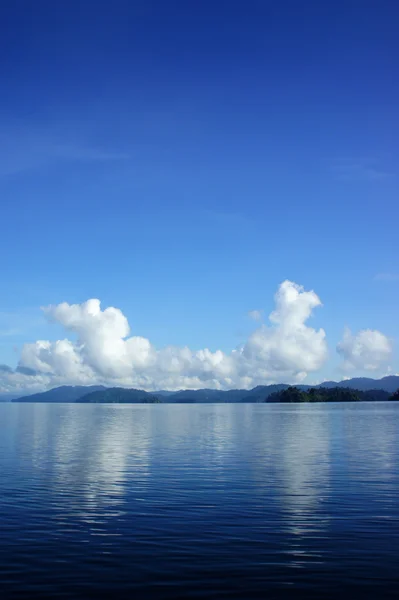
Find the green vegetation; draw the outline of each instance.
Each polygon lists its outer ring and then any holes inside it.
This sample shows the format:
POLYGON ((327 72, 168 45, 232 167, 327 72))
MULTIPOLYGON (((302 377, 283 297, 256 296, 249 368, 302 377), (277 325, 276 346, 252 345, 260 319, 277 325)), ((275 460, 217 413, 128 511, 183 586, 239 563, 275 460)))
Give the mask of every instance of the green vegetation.
POLYGON ((296 387, 288 387, 287 389, 276 392, 265 398, 263 402, 298 403, 329 402, 347 402, 370 401, 381 401, 389 399, 389 392, 382 390, 375 390, 361 391, 348 388, 342 388, 338 387, 332 388, 311 388, 307 390, 300 389, 296 387))
POLYGON ((156 396, 142 390, 119 388, 110 388, 90 393, 82 397, 77 400, 78 403, 161 403, 161 400, 156 396))
MULTIPOLYGON (((257 403, 264 402, 266 398, 270 397, 273 394, 280 392, 289 388, 290 386, 286 384, 273 384, 266 386, 258 386, 247 392, 241 400, 240 398, 240 402, 245 403, 257 403)), ((301 387, 300 389, 307 389, 306 385, 301 387)))
POLYGON ((45 402, 49 403, 58 402, 103 403, 238 403, 289 402, 330 402, 399 400, 399 376, 389 376, 379 380, 360 378, 343 381, 338 383, 329 381, 311 388, 307 385, 290 386, 286 384, 261 385, 249 390, 244 389, 222 390, 209 389, 187 390, 181 390, 177 392, 157 391, 150 393, 138 389, 112 388, 106 388, 102 386, 64 386, 38 393, 17 398, 0 395, 0 401, 27 402, 45 402))

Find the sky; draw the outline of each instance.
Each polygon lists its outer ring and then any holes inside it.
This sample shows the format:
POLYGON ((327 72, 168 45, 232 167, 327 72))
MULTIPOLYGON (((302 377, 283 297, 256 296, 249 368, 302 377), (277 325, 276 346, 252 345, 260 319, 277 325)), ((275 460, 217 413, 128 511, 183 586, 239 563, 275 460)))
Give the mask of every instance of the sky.
POLYGON ((397 249, 399 128, 398 35, 399 6, 393 0, 298 1, 234 0, 225 1, 143 0, 53 3, 45 0, 3 3, 0 10, 0 196, 1 200, 0 393, 44 389, 62 384, 101 383, 156 389, 251 387, 272 382, 312 382, 356 376, 378 377, 399 371, 398 337, 399 254, 397 249))

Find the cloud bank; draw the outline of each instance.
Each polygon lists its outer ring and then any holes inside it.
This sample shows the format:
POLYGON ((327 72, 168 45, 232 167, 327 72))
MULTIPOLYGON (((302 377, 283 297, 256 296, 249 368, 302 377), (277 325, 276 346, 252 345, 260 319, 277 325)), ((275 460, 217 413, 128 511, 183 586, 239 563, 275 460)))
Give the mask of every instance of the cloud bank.
POLYGON ((312 291, 305 291, 301 286, 286 280, 279 287, 275 297, 275 309, 269 317, 270 324, 258 327, 241 346, 228 353, 217 350, 213 352, 209 349, 193 350, 187 347, 168 346, 157 350, 147 338, 131 335, 128 320, 119 308, 109 307, 102 310, 100 300, 91 299, 81 304, 63 303, 42 308, 49 321, 61 324, 67 333, 76 336, 76 343, 67 338, 53 342, 41 340, 23 346, 17 372, 3 372, 3 383, 8 389, 26 385, 29 377, 29 387, 46 387, 65 383, 80 384, 102 383, 143 388, 149 390, 209 387, 216 388, 250 387, 262 383, 281 381, 302 381, 307 374, 320 368, 327 358, 327 347, 324 330, 315 330, 307 325, 307 321, 315 308, 321 305, 320 298, 312 291))
MULTIPOLYGON (((64 303, 43 307, 43 313, 49 321, 61 325, 66 333, 66 338, 55 341, 41 340, 23 345, 17 370, 7 367, 0 367, 0 392, 34 391, 66 384, 79 385, 103 384, 111 386, 135 387, 147 390, 167 389, 171 390, 205 388, 227 389, 236 388, 251 388, 257 385, 280 382, 293 383, 302 381, 310 374, 319 370, 329 358, 325 330, 311 328, 307 323, 315 309, 322 305, 315 291, 308 291, 294 282, 286 280, 279 287, 275 295, 275 308, 269 316, 269 324, 259 324, 243 344, 227 353, 220 350, 212 351, 208 348, 193 350, 188 347, 168 346, 158 349, 147 338, 132 335, 127 318, 118 308, 110 307, 102 309, 99 299, 91 299, 81 304, 64 303)), ((354 335, 347 329, 336 351, 343 357, 343 366, 347 372, 353 369, 376 370, 389 360, 392 350, 391 342, 379 331, 364 330, 354 335)), ((261 311, 256 311, 255 317, 261 316, 261 311)))

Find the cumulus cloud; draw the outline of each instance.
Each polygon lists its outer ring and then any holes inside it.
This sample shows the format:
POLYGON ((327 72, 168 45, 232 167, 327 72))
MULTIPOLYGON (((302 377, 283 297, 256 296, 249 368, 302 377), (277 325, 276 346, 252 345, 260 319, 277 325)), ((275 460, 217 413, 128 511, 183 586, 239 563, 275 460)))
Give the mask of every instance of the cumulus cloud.
POLYGON ((353 335, 348 327, 344 332, 343 338, 337 346, 337 352, 342 356, 343 360, 342 367, 348 371, 354 370, 371 371, 377 371, 389 361, 392 355, 392 342, 382 333, 376 330, 364 329, 353 335))
POLYGON ((20 366, 19 365, 16 369, 17 374, 18 373, 21 373, 28 376, 34 376, 38 373, 35 370, 28 367, 20 366))
POLYGON ((3 395, 15 397, 21 396, 27 393, 32 393, 36 391, 41 391, 49 387, 54 387, 52 379, 48 375, 36 374, 33 376, 28 374, 28 371, 17 369, 13 369, 9 367, 2 366, 0 369, 0 400, 3 395))
POLYGON ((276 308, 269 317, 272 326, 263 325, 252 333, 241 351, 242 360, 239 368, 247 373, 255 373, 262 378, 266 379, 283 378, 299 381, 305 378, 308 373, 320 369, 327 357, 327 347, 324 329, 317 331, 305 324, 314 309, 322 304, 319 298, 313 291, 305 292, 301 286, 289 281, 284 281, 280 286, 275 296, 276 308))
POLYGON ((19 385, 29 379, 31 384, 45 387, 67 383, 74 384, 86 384, 101 383, 142 388, 147 390, 210 387, 219 389, 236 387, 249 388, 259 384, 279 381, 296 382, 305 378, 308 373, 319 370, 327 358, 327 344, 324 330, 315 330, 307 325, 307 321, 315 308, 322 304, 314 291, 305 291, 303 287, 290 281, 284 281, 279 287, 275 297, 275 309, 269 316, 270 324, 258 327, 243 345, 228 353, 217 350, 213 352, 207 348, 194 351, 187 347, 168 346, 157 350, 147 338, 131 335, 129 324, 124 314, 119 309, 112 307, 101 309, 100 299, 91 299, 81 304, 63 303, 46 307, 42 310, 48 319, 63 326, 67 334, 73 334, 77 339, 73 342, 67 338, 53 342, 41 340, 23 346, 17 371, 6 374, 9 385, 19 385))

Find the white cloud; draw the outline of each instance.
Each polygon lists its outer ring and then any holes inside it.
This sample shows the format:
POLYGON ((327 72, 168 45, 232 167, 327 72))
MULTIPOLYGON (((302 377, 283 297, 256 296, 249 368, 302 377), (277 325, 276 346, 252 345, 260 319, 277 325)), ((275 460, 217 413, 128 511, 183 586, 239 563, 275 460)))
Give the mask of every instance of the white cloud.
POLYGON ((315 308, 321 305, 320 299, 313 291, 305 292, 302 287, 289 281, 285 281, 280 286, 275 296, 276 308, 270 315, 271 327, 263 325, 253 332, 242 349, 242 361, 239 366, 247 373, 255 372, 265 379, 273 379, 277 376, 280 380, 284 379, 300 381, 305 378, 308 373, 319 369, 327 358, 327 347, 324 329, 317 331, 307 326, 306 322, 315 308))
POLYGON ((353 335, 349 328, 345 329, 342 341, 337 346, 337 352, 342 356, 343 360, 342 367, 348 371, 355 370, 376 371, 385 365, 390 359, 392 355, 392 342, 383 334, 376 330, 364 329, 353 335))
POLYGON ((263 317, 263 311, 261 310, 252 310, 248 312, 248 317, 253 320, 256 321, 261 321, 263 317))
POLYGON ((95 298, 81 304, 62 303, 44 308, 44 313, 49 320, 63 326, 67 332, 77 337, 76 343, 66 339, 53 342, 42 340, 23 346, 19 366, 35 370, 35 375, 20 372, 2 373, 3 391, 9 391, 17 386, 45 387, 63 384, 84 384, 101 383, 141 388, 149 390, 210 387, 215 388, 252 387, 259 384, 280 381, 292 382, 304 379, 308 373, 318 370, 327 358, 327 348, 324 330, 317 331, 305 324, 314 309, 322 304, 314 291, 305 291, 301 286, 285 280, 279 287, 275 297, 276 306, 270 317, 270 326, 262 325, 252 333, 244 344, 230 353, 205 349, 194 351, 187 347, 168 346, 157 350, 148 339, 137 336, 130 336, 130 328, 126 317, 119 309, 111 307, 101 310, 100 301, 95 298))

